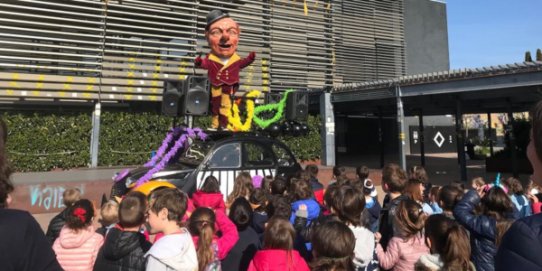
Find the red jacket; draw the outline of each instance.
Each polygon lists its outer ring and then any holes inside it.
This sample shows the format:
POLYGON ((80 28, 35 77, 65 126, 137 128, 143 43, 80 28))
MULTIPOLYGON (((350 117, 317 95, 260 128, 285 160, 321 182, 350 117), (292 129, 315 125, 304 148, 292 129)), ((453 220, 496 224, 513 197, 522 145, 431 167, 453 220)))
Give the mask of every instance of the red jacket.
POLYGON ((232 88, 239 84, 239 76, 240 70, 251 64, 255 58, 255 53, 250 53, 247 58, 242 59, 236 54, 232 55, 226 65, 223 65, 221 59, 213 54, 209 54, 206 58, 202 59, 197 57, 195 62, 197 67, 199 63, 199 67, 208 70, 208 77, 212 86, 217 86, 215 87, 223 86, 223 92, 227 92, 232 90, 232 88))
MULTIPOLYGON (((221 261, 227 256, 229 252, 235 245, 239 238, 239 234, 235 225, 224 213, 219 211, 220 212, 215 212, 216 216, 216 224, 219 227, 215 230, 222 232, 221 237, 218 237, 215 235, 213 242, 215 242, 217 246, 218 253, 218 257, 221 261)), ((192 238, 195 246, 197 250, 198 236, 193 236, 192 238)))
POLYGON ((226 208, 224 202, 222 193, 206 193, 200 190, 194 193, 192 197, 192 200, 195 207, 206 207, 211 208, 215 210, 221 211, 225 213, 226 208))
POLYGON ((309 267, 305 261, 295 249, 289 252, 287 250, 269 249, 264 250, 258 251, 250 263, 248 271, 295 271, 310 271, 309 267))

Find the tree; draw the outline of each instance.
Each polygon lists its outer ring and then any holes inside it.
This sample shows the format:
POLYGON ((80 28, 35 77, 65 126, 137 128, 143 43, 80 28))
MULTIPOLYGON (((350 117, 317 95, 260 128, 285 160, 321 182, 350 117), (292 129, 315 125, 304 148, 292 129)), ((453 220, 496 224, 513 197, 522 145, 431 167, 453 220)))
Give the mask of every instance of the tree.
POLYGON ((525 56, 525 62, 533 62, 530 51, 526 51, 525 56))
POLYGON ((536 52, 536 61, 542 61, 542 51, 539 47, 536 52))

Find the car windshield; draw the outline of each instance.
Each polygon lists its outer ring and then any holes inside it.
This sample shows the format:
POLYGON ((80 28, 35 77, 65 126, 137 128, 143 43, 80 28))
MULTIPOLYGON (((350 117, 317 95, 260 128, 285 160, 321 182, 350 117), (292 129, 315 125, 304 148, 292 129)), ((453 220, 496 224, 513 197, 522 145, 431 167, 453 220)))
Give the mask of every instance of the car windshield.
POLYGON ((213 145, 213 141, 204 141, 196 140, 191 142, 187 150, 180 156, 178 161, 186 164, 197 165, 201 163, 213 145))

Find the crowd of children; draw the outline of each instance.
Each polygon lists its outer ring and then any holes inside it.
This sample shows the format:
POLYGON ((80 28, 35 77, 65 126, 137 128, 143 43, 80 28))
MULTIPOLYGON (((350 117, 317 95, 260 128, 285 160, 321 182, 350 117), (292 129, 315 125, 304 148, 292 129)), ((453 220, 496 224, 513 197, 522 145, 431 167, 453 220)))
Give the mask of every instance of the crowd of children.
POLYGON ((101 207, 100 214, 102 227, 97 229, 93 226, 95 208, 89 200, 82 199, 77 189, 66 190, 64 200, 66 208, 50 222, 48 234, 59 263, 66 270, 179 270, 202 271, 231 270, 331 270, 335 271, 386 270, 494 270, 496 254, 505 233, 517 218, 540 212, 540 196, 535 186, 525 190, 516 178, 507 178, 487 185, 482 178, 474 178, 468 190, 458 184, 431 186, 425 170, 418 166, 405 171, 396 164, 389 164, 382 169, 382 187, 385 193, 381 207, 374 182, 369 178, 369 169, 363 166, 356 169, 355 174, 347 175, 344 167, 335 167, 333 177, 326 189, 317 179, 318 167, 311 165, 291 178, 252 176, 244 172, 237 176, 232 193, 226 196, 221 193, 218 180, 212 176, 207 177, 200 188, 190 197, 180 190, 171 188, 158 189, 147 195, 137 192, 130 192, 118 203, 110 200, 101 207))

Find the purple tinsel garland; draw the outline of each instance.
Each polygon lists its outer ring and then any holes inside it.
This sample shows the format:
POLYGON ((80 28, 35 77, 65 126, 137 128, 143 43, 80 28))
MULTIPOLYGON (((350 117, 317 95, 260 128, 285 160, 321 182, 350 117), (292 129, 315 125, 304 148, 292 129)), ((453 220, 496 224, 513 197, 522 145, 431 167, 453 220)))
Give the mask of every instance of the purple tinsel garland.
POLYGON ((187 128, 183 129, 177 129, 171 132, 172 137, 177 132, 184 132, 175 143, 173 147, 165 155, 160 161, 160 162, 151 169, 143 176, 139 179, 138 179, 136 183, 136 187, 141 185, 150 180, 153 174, 162 170, 172 157, 178 152, 181 147, 185 147, 188 138, 196 138, 196 134, 201 140, 206 141, 207 135, 203 132, 201 128, 193 128, 195 129, 187 128))
POLYGON ((173 130, 169 132, 168 133, 166 137, 163 141, 160 147, 157 152, 157 153, 152 157, 153 158, 143 165, 145 167, 149 167, 154 166, 165 153, 166 150, 170 142, 173 138, 173 130))

